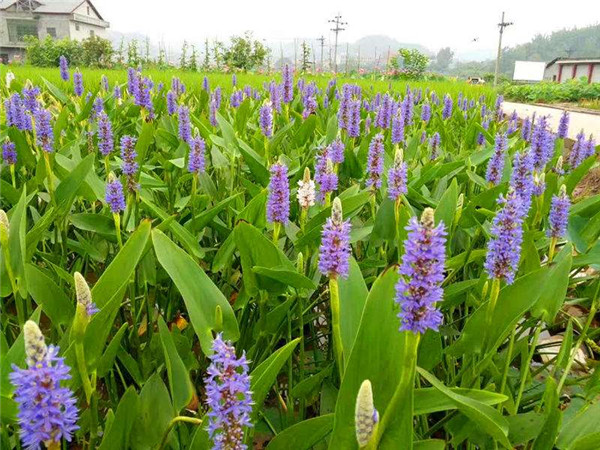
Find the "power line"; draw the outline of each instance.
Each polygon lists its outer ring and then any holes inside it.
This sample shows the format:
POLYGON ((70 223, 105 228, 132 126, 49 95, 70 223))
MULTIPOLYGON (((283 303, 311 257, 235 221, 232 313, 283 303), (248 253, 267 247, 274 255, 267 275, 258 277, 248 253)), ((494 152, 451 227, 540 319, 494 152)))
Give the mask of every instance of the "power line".
POLYGON ((502 12, 501 22, 498 24, 499 28, 499 38, 498 45, 496 62, 495 67, 494 82, 494 86, 496 86, 498 81, 499 68, 502 50, 502 38, 504 30, 507 27, 513 25, 513 22, 505 22, 504 17, 505 19, 505 12, 502 12))
POLYGON ((343 22, 341 14, 337 13, 339 14, 334 17, 335 18, 327 21, 334 24, 334 28, 330 29, 335 33, 334 54, 334 72, 337 73, 337 56, 338 40, 338 36, 339 32, 343 31, 346 29, 341 27, 348 24, 347 22, 343 22))

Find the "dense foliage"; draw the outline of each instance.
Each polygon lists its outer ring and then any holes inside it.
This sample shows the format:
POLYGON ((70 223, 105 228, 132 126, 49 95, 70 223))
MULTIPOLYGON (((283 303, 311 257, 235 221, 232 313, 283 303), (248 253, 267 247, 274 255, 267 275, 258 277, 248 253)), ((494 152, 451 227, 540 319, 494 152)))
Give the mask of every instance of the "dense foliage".
POLYGON ((506 85, 502 86, 502 91, 507 98, 525 102, 540 102, 545 103, 568 102, 596 101, 600 100, 600 83, 588 83, 587 79, 569 80, 563 83, 547 82, 543 82, 532 84, 522 84, 506 85))
POLYGON ((80 41, 72 40, 67 38, 59 40, 53 38, 49 36, 42 40, 31 36, 27 36, 27 62, 32 65, 42 67, 47 67, 58 66, 60 55, 65 56, 70 63, 74 66, 107 68, 112 66, 113 51, 112 46, 109 40, 101 38, 97 36, 92 36, 80 41))
POLYGON ((3 151, 0 204, 1 388, 0 420, 3 449, 41 443, 55 449, 70 438, 72 448, 185 448, 352 449, 537 448, 598 448, 600 373, 596 366, 598 332, 594 322, 600 292, 600 196, 572 199, 575 186, 597 161, 595 141, 583 134, 569 152, 563 147, 568 115, 555 136, 541 117, 533 123, 504 115, 501 102, 476 86, 450 86, 450 92, 380 83, 377 90, 341 82, 297 79, 289 68, 272 83, 253 77, 188 78, 163 84, 135 70, 92 79, 97 72, 70 73, 64 61, 51 80, 33 87, 22 74, 0 88, 3 100, 0 135, 3 151))

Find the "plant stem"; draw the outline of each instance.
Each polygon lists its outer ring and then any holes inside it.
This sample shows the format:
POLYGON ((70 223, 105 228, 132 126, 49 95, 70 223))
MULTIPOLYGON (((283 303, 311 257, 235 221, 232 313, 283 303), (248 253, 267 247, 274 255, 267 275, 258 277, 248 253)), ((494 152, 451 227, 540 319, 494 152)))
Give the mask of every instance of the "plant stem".
MULTIPOLYGON (((499 393, 503 395, 507 382, 508 372, 512 358, 515 338, 517 326, 515 325, 511 333, 509 344, 507 351, 506 361, 503 372, 501 382, 499 393)), ((498 410, 502 411, 502 402, 498 406, 498 410)))
POLYGON ((552 236, 549 248, 548 257, 548 263, 549 265, 552 261, 555 253, 556 243, 557 245, 557 238, 552 236))
POLYGON ((81 378, 86 398, 87 403, 90 404, 92 393, 92 386, 91 386, 86 364, 83 343, 79 341, 75 343, 76 355, 79 373, 81 378))
POLYGON ((54 194, 54 189, 53 174, 50 161, 50 157, 48 152, 43 152, 45 161, 46 169, 48 177, 48 189, 52 204, 56 207, 57 206, 56 201, 54 194))
POLYGON ((340 377, 341 381, 343 377, 344 369, 343 348, 340 321, 340 310, 339 287, 338 282, 336 277, 331 277, 329 281, 330 300, 332 315, 332 330, 334 347, 334 351, 340 377))
POLYGON ((530 351, 527 356, 524 366, 521 372, 521 378, 517 398, 515 402, 515 410, 517 413, 523 395, 525 384, 529 375, 529 370, 531 362, 533 358, 538 341, 542 326, 538 325, 535 330, 532 342, 530 351))
POLYGON ((180 422, 190 423, 197 426, 202 424, 202 419, 195 418, 191 417, 181 416, 177 416, 171 420, 167 428, 164 433, 160 444, 158 448, 160 450, 164 449, 168 439, 169 434, 175 425, 180 422))
POLYGON ((273 242, 277 248, 278 245, 278 241, 281 227, 281 223, 279 222, 274 222, 273 225, 273 242))
POLYGON ((113 217, 115 225, 117 241, 118 241, 119 248, 122 249, 123 245, 121 235, 120 215, 117 213, 113 213, 113 217))
POLYGON ((489 338, 488 332, 491 328, 492 324, 494 311, 499 294, 500 286, 500 281, 498 278, 494 278, 492 282, 489 301, 486 313, 486 317, 484 333, 485 333, 484 340, 484 350, 491 342, 487 342, 489 338))

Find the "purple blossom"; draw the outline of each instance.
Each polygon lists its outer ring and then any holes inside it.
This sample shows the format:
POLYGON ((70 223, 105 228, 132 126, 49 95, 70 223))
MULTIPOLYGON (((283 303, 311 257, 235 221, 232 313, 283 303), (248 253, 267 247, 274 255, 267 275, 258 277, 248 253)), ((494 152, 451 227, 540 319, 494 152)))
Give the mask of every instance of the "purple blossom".
POLYGON ((340 138, 336 138, 328 147, 327 153, 327 157, 335 164, 339 164, 343 163, 344 159, 344 154, 345 146, 343 142, 342 142, 340 138))
POLYGON ((6 112, 7 126, 14 126, 23 131, 32 131, 32 125, 31 116, 27 114, 25 104, 18 93, 14 93, 10 98, 5 100, 4 104, 6 112))
POLYGON ((78 429, 77 423, 79 412, 76 406, 76 400, 73 393, 69 388, 61 387, 62 382, 71 379, 70 367, 64 364, 64 358, 58 356, 59 348, 51 345, 47 347, 44 341, 44 337, 36 324, 31 321, 27 321, 24 326, 25 350, 28 368, 23 369, 13 364, 12 371, 9 376, 11 382, 15 387, 14 399, 18 406, 18 417, 20 428, 20 435, 23 446, 29 449, 39 448, 42 443, 47 447, 53 442, 58 443, 64 438, 70 442, 73 433, 78 429))
POLYGON ((403 195, 407 193, 407 164, 403 161, 402 152, 401 150, 397 150, 395 157, 393 166, 388 170, 388 196, 392 201, 396 201, 403 195))
POLYGON ((318 266, 321 273, 330 278, 335 278, 339 277, 346 278, 349 272, 349 258, 351 254, 350 237, 350 233, 351 225, 349 221, 344 221, 343 219, 341 203, 339 198, 334 198, 331 217, 327 219, 322 232, 318 266))
POLYGON ((152 82, 150 79, 139 76, 137 87, 134 94, 134 103, 144 109, 148 112, 148 118, 153 120, 154 114, 154 108, 153 103, 151 97, 152 82))
POLYGON ((186 87, 184 83, 177 77, 172 77, 171 84, 171 89, 178 98, 181 95, 186 92, 186 87))
POLYGON ((23 103, 26 110, 33 114, 38 108, 40 106, 37 97, 40 93, 40 88, 33 86, 27 86, 22 89, 23 103))
POLYGON ((45 109, 39 108, 34 115, 36 133, 36 143, 43 151, 49 153, 53 152, 54 137, 52 127, 50 122, 51 118, 51 113, 45 109))
POLYGON ((425 122, 426 123, 428 123, 431 117, 431 107, 429 103, 425 103, 422 105, 421 112, 421 120, 425 122))
POLYGON ((442 113, 442 119, 446 120, 447 119, 451 117, 452 113, 453 102, 451 97, 448 94, 444 97, 444 101, 442 113))
POLYGON ((382 129, 386 129, 389 128, 391 121, 392 109, 392 105, 393 101, 387 92, 382 99, 381 105, 379 106, 375 120, 375 125, 382 129))
POLYGON ((259 115, 259 122, 262 133, 265 137, 270 138, 273 132, 273 112, 272 105, 269 101, 265 101, 260 110, 259 115))
POLYGON ((519 264, 523 233, 522 224, 527 211, 523 204, 520 196, 515 192, 511 190, 505 198, 501 193, 497 204, 502 205, 502 209, 495 215, 491 229, 491 233, 492 237, 488 243, 486 259, 484 266, 487 273, 490 278, 501 279, 505 280, 507 284, 512 284, 519 264))
POLYGON ((91 114, 91 118, 92 120, 96 120, 101 113, 104 112, 104 105, 103 101, 101 97, 97 97, 94 101, 92 108, 91 114))
POLYGON ((286 166, 282 164, 276 163, 271 166, 270 171, 271 175, 268 189, 267 218, 270 223, 278 222, 284 224, 288 223, 290 206, 289 197, 289 182, 287 177, 288 171, 286 166))
POLYGON ((209 106, 209 120, 210 124, 214 127, 217 127, 218 123, 216 116, 216 115, 218 108, 217 99, 213 96, 215 95, 211 95, 211 98, 209 106))
POLYGON ((582 163, 585 158, 586 146, 585 135, 582 129, 577 135, 574 143, 569 154, 568 161, 572 169, 578 167, 582 163))
POLYGON ((562 139, 566 138, 568 136, 569 122, 569 115, 568 111, 565 110, 561 116, 557 132, 558 137, 562 139))
POLYGON ((530 151, 524 151, 522 152, 518 152, 514 155, 513 166, 513 171, 511 175, 510 186, 516 193, 516 195, 520 197, 523 209, 526 215, 529 210, 531 203, 531 198, 534 190, 533 175, 533 159, 530 151))
POLYGON ((106 75, 102 75, 101 80, 101 85, 104 91, 109 91, 110 88, 109 81, 106 75))
POLYGON ((179 107, 178 114, 179 121, 178 126, 178 131, 180 139, 185 142, 189 143, 191 139, 191 127, 189 111, 188 107, 183 105, 179 107))
POLYGON ((404 140, 404 118, 402 115, 402 110, 400 109, 394 116, 392 120, 391 140, 393 145, 402 143, 404 140))
POLYGON ((84 91, 83 82, 83 78, 81 72, 77 71, 73 73, 73 81, 74 91, 75 95, 80 97, 82 96, 84 91))
POLYGON ((360 122, 361 102, 358 98, 357 100, 351 100, 349 104, 348 113, 349 115, 347 125, 347 131, 349 137, 355 138, 360 136, 360 122))
POLYGON ((274 108, 277 112, 281 112, 282 106, 282 94, 283 96, 282 86, 272 81, 269 85, 269 98, 274 108))
POLYGON ((209 81, 207 77, 208 76, 204 76, 202 86, 203 90, 207 92, 207 94, 210 90, 210 86, 209 81))
POLYGON ((547 124, 546 117, 543 116, 538 119, 537 123, 534 127, 531 140, 531 151, 534 162, 534 167, 538 170, 543 169, 552 157, 554 146, 554 136, 547 128, 547 124))
POLYGON ((190 144, 190 149, 188 163, 188 170, 190 173, 197 174, 203 173, 205 170, 205 142, 200 136, 196 136, 191 139, 190 144))
POLYGON ((243 100, 243 91, 236 89, 232 92, 232 93, 230 97, 230 103, 231 107, 236 108, 238 108, 243 100))
POLYGON ((486 181, 495 186, 499 184, 501 180, 504 166, 505 154, 508 142, 506 134, 502 134, 498 133, 495 138, 495 145, 494 152, 489 161, 486 172, 486 181))
POLYGON ((438 157, 439 149, 441 143, 441 139, 440 135, 437 131, 430 139, 431 152, 431 156, 430 157, 432 161, 438 157))
POLYGON ((11 142, 10 140, 6 139, 2 146, 2 157, 5 163, 9 165, 15 165, 17 161, 17 154, 15 148, 15 143, 11 142))
POLYGON ((240 358, 236 358, 235 349, 229 341, 223 341, 221 332, 215 338, 212 345, 213 354, 209 356, 211 363, 207 370, 207 375, 204 380, 206 385, 206 401, 209 408, 207 431, 214 444, 213 450, 248 449, 244 442, 244 427, 252 426, 250 419, 252 411, 252 393, 250 389, 250 380, 248 362, 244 353, 240 358))
POLYGON ((292 103, 294 93, 293 92, 294 87, 293 78, 293 72, 287 63, 282 70, 282 98, 285 103, 292 103))
POLYGON ((568 195, 567 195, 563 185, 561 188, 559 195, 553 195, 551 202, 551 207, 549 215, 549 227, 547 231, 547 237, 559 239, 565 236, 567 228, 569 211, 571 203, 568 195))
POLYGON ((132 96, 136 96, 139 89, 139 83, 140 79, 138 75, 138 73, 134 68, 130 67, 128 69, 127 75, 128 79, 127 83, 129 95, 132 96))
POLYGON ((119 85, 115 85, 113 93, 113 97, 117 100, 121 99, 122 95, 121 91, 121 87, 119 85))
POLYGON ((61 55, 59 58, 59 66, 61 79, 64 81, 69 81, 70 77, 69 71, 68 62, 65 56, 61 55))
POLYGON ((383 135, 380 133, 374 136, 369 146, 367 165, 367 177, 366 186, 375 189, 381 188, 382 180, 381 178, 384 164, 384 152, 383 135))
POLYGON ((174 115, 177 110, 177 99, 176 94, 172 91, 171 90, 167 92, 166 100, 167 102, 167 110, 169 115, 174 115))
POLYGON ((529 142, 531 135, 531 119, 527 116, 523 121, 521 127, 521 136, 524 141, 529 142))
POLYGON ((477 145, 481 146, 482 145, 484 144, 485 140, 485 135, 481 132, 480 131, 477 137, 477 145))
POLYGON ((324 172, 320 174, 318 184, 319 184, 318 201, 323 203, 326 197, 326 194, 330 193, 334 191, 338 188, 338 175, 335 173, 331 159, 327 158, 325 165, 326 165, 324 172))
POLYGON ((398 316, 401 321, 400 330, 416 333, 425 333, 428 329, 437 330, 443 319, 442 314, 436 309, 435 304, 443 299, 443 290, 441 286, 444 277, 446 231, 442 221, 435 227, 433 210, 428 208, 424 211, 420 222, 413 216, 406 228, 408 236, 404 243, 405 252, 399 270, 400 278, 396 286, 396 301, 400 306, 401 310, 398 316))
POLYGON ((114 140, 112 128, 112 125, 106 113, 102 112, 99 116, 98 123, 98 146, 101 153, 104 157, 108 156, 112 152, 114 148, 114 140))
POLYGON ((109 177, 109 181, 106 186, 105 199, 113 214, 117 214, 125 210, 125 200, 123 191, 123 187, 119 179, 109 177))
POLYGON ((414 106, 413 99, 411 91, 407 89, 407 94, 403 100, 400 107, 404 121, 405 127, 411 124, 413 120, 414 106))

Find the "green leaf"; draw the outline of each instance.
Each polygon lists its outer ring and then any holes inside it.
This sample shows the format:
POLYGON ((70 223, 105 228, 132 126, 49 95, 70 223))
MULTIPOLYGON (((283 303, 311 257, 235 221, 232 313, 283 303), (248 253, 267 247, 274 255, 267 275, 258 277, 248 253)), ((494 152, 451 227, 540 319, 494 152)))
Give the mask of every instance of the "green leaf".
POLYGON ((134 387, 129 387, 123 395, 118 405, 112 424, 106 432, 98 450, 109 450, 119 448, 129 448, 130 433, 139 410, 139 399, 134 387))
POLYGON ((110 370, 112 369, 115 359, 120 348, 120 345, 123 337, 128 328, 128 324, 123 324, 115 335, 110 342, 98 363, 97 368, 97 375, 100 379, 107 375, 110 370))
POLYGON ((66 104, 68 101, 68 99, 65 93, 60 89, 50 82, 43 77, 42 78, 42 79, 44 83, 53 96, 59 100, 62 104, 66 104))
POLYGON ((430 439, 426 440, 415 441, 413 444, 413 450, 443 450, 447 447, 445 441, 437 439, 430 439))
POLYGON ((436 388, 454 402, 459 410, 479 427, 502 445, 509 449, 512 447, 508 439, 508 423, 499 411, 489 406, 465 396, 456 393, 447 387, 434 376, 428 372, 422 369, 417 367, 417 372, 436 388))
POLYGON ((315 289, 317 286, 313 281, 296 271, 292 271, 281 266, 269 268, 259 266, 255 266, 251 269, 257 274, 264 276, 273 280, 282 282, 292 287, 300 289, 302 288, 309 289, 315 289))
POLYGON ((589 435, 596 435, 590 439, 597 440, 598 426, 600 422, 600 400, 585 406, 572 418, 564 423, 560 429, 560 433, 556 442, 556 447, 560 449, 569 449, 574 448, 578 441, 589 435))
POLYGON ((541 317, 547 324, 553 324, 556 316, 564 302, 569 282, 569 277, 573 259, 573 246, 569 243, 562 248, 550 269, 543 289, 538 300, 532 309, 532 315, 536 317, 541 317))
POLYGON ((68 213, 77 194, 94 164, 94 154, 90 154, 81 161, 60 183, 57 187, 55 193, 56 199, 58 206, 57 215, 62 216, 68 213))
POLYGON ((292 448, 295 450, 309 450, 316 444, 327 436, 332 430, 334 418, 334 414, 325 415, 309 419, 295 424, 276 435, 269 443, 267 447, 268 450, 287 450, 292 448))
POLYGON ((194 260, 184 251, 159 230, 154 230, 151 235, 158 261, 167 272, 179 290, 186 306, 190 319, 205 354, 212 354, 212 331, 216 329, 215 309, 218 305, 221 309, 223 320, 223 334, 225 339, 235 341, 239 338, 239 329, 233 310, 224 295, 194 260))
MULTIPOLYGON (((25 270, 26 242, 26 226, 27 214, 26 207, 28 202, 25 187, 24 187, 18 204, 13 208, 11 217, 10 217, 8 245, 12 270, 17 284, 17 288, 21 297, 27 298, 27 286, 25 270)), ((5 267, 3 267, 2 277, 8 279, 7 273, 4 273, 5 267)), ((3 258, 4 265, 7 262, 3 258)))
POLYGON ((351 354, 353 344, 359 329, 361 318, 368 294, 368 290, 360 269, 355 259, 350 256, 349 271, 349 276, 346 278, 338 278, 340 301, 340 323, 342 339, 343 352, 346 358, 351 354))
POLYGON ((28 290, 32 297, 38 305, 42 306, 44 313, 48 316, 55 326, 68 324, 71 320, 75 312, 75 300, 70 298, 46 273, 36 266, 28 263, 25 267, 25 271, 28 281, 28 290))
POLYGON ((254 403, 253 412, 253 416, 256 417, 259 410, 262 410, 263 404, 266 397, 282 367, 291 356, 300 339, 298 337, 276 351, 271 355, 251 372, 251 384, 252 398, 254 403))
POLYGON ((398 279, 397 271, 392 267, 381 274, 374 283, 368 295, 355 341, 351 352, 346 359, 345 373, 341 384, 335 409, 335 421, 333 433, 330 440, 330 448, 358 449, 355 434, 354 415, 356 396, 363 381, 367 378, 372 383, 375 406, 382 418, 399 381, 402 364, 401 359, 388 356, 401 354, 404 340, 398 330, 399 324, 395 299, 395 285, 398 279))
POLYGON ((157 447, 172 418, 174 417, 172 413, 173 409, 168 391, 158 373, 154 373, 145 383, 139 395, 139 407, 137 416, 133 425, 132 434, 130 442, 132 449, 152 449, 157 447))
MULTIPOLYGON (((442 411, 453 410, 458 408, 455 402, 436 388, 420 388, 414 390, 414 409, 413 413, 415 416, 425 414, 429 414, 442 411)), ((448 388, 453 392, 458 395, 469 398, 481 403, 488 405, 495 405, 507 401, 507 396, 490 391, 464 388, 448 388)))
POLYGON ((190 377, 184 363, 178 353, 172 336, 162 317, 158 317, 158 326, 166 364, 174 412, 176 414, 189 404, 193 396, 194 392, 190 377))
POLYGON ((436 224, 443 222, 448 231, 452 226, 456 212, 459 190, 456 178, 454 178, 448 188, 442 196, 435 211, 435 220, 436 224))

